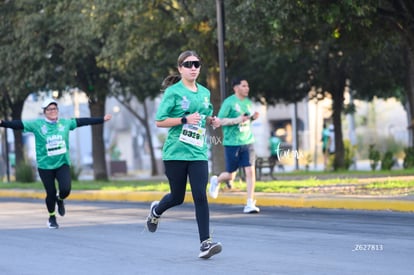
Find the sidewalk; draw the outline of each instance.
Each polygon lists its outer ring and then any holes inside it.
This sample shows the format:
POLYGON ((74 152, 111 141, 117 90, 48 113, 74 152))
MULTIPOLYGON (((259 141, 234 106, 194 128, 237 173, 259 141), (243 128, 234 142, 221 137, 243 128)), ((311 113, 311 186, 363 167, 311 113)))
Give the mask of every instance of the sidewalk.
MULTIPOLYGON (((414 196, 393 197, 363 196, 330 195, 316 194, 285 194, 263 193, 256 193, 257 206, 266 207, 310 208, 312 208, 362 210, 387 211, 414 212, 414 196)), ((73 190, 70 195, 69 200, 98 201, 116 201, 139 202, 151 202, 155 200, 159 200, 165 193, 161 192, 141 192, 119 191, 81 191, 73 190)), ((44 191, 34 190, 8 189, 0 189, 0 198, 28 198, 45 200, 45 195, 44 191)), ((221 192, 216 200, 209 198, 209 202, 213 204, 227 204, 244 206, 246 200, 244 192, 221 192)), ((185 203, 192 203, 192 198, 191 193, 186 193, 185 203)))
MULTIPOLYGON (((404 196, 391 196, 387 197, 358 195, 339 195, 320 192, 317 190, 308 194, 256 193, 257 206, 266 207, 310 208, 363 210, 414 212, 414 195, 404 196)), ((161 199, 165 193, 161 192, 142 192, 120 191, 82 191, 72 190, 68 200, 124 201, 133 202, 150 202, 161 199)), ((226 191, 220 193, 217 199, 208 198, 210 204, 230 204, 243 206, 246 202, 246 194, 243 192, 226 191)), ((31 198, 44 200, 45 194, 43 190, 0 189, 0 197, 15 198, 31 198)), ((152 176, 146 173, 116 177, 117 180, 131 180, 151 178, 152 179, 167 180, 165 175, 152 176)), ((280 180, 300 180, 301 176, 281 175, 276 174, 276 177, 280 180)), ((369 163, 361 160, 358 164, 358 169, 369 170, 369 163)), ((191 193, 187 193, 185 199, 185 203, 192 203, 192 198, 191 193)), ((330 175, 319 175, 320 179, 328 178, 330 175)), ((92 175, 85 175, 84 180, 91 179, 92 175)), ((293 169, 293 167, 286 167, 287 171, 293 169)), ((384 177, 379 174, 378 177, 384 177)), ((373 176, 368 177, 373 179, 373 176)))

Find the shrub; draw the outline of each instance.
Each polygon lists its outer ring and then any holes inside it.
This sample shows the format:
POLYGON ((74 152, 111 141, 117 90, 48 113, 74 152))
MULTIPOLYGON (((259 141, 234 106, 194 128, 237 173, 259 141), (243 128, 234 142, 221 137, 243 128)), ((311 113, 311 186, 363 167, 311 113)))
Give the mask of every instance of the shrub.
POLYGON ((405 155, 403 163, 403 166, 405 169, 414 168, 414 149, 413 147, 409 147, 404 149, 405 155))
POLYGON ((383 157, 381 161, 381 170, 391 170, 395 163, 395 160, 392 152, 391 151, 387 151, 383 156, 383 157))
POLYGON ((349 140, 344 140, 344 161, 345 169, 349 169, 354 162, 355 156, 355 148, 351 143, 349 140))
POLYGON ((375 144, 371 144, 370 146, 369 144, 369 157, 368 155, 370 162, 371 170, 374 171, 375 171, 380 159, 381 158, 380 153, 375 147, 375 144))
POLYGON ((376 149, 381 152, 391 151, 395 157, 401 158, 403 157, 404 151, 405 146, 403 142, 396 140, 394 137, 390 136, 385 137, 383 136, 372 135, 364 133, 364 135, 358 135, 358 158, 363 159, 369 158, 369 144, 373 144, 373 143, 377 144, 376 149))
POLYGON ((16 181, 19 182, 28 183, 35 182, 35 174, 33 168, 30 163, 20 162, 16 167, 16 172, 15 170, 16 176, 16 181))

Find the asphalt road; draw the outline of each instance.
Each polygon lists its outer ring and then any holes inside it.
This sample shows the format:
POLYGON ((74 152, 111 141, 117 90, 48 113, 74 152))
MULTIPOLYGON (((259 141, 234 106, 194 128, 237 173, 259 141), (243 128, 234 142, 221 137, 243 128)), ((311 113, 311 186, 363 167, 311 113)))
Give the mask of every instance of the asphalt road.
POLYGON ((208 260, 198 259, 199 245, 193 205, 187 204, 171 209, 165 213, 155 234, 143 230, 149 203, 116 202, 68 201, 66 216, 57 218, 61 228, 55 230, 46 228, 47 215, 43 200, 0 198, 0 274, 14 275, 61 274, 100 274, 249 274, 393 274, 397 275, 412 274, 414 269, 412 250, 414 246, 414 213, 379 211, 300 209, 269 207, 262 207, 262 213, 255 215, 241 214, 242 207, 230 205, 211 205, 211 226, 213 238, 223 243, 223 252, 208 260))

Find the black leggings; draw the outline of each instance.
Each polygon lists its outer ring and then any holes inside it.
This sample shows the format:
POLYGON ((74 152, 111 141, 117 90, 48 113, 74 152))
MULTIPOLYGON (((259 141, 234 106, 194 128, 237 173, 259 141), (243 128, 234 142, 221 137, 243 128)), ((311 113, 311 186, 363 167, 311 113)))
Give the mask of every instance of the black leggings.
POLYGON ((206 192, 206 188, 208 180, 208 161, 164 161, 165 173, 169 181, 170 189, 170 193, 164 196, 155 209, 155 212, 160 215, 170 208, 182 204, 184 200, 186 191, 187 177, 188 176, 191 187, 192 194, 195 206, 195 214, 198 227, 200 242, 210 238, 209 227, 209 207, 206 192))
POLYGON ((46 197, 45 201, 49 213, 54 213, 55 211, 56 200, 57 192, 55 184, 55 179, 57 179, 59 187, 59 198, 64 199, 69 196, 71 189, 71 181, 70 168, 68 165, 64 165, 56 169, 50 169, 52 170, 38 168, 39 175, 43 183, 44 187, 46 191, 46 197))

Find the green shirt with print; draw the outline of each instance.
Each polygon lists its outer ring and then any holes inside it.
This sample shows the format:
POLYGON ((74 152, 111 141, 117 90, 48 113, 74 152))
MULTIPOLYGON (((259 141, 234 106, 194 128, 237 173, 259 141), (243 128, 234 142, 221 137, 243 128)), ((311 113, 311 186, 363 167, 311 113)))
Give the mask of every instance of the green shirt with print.
POLYGON ((279 151, 280 147, 281 139, 275 136, 271 136, 269 139, 269 143, 270 155, 273 156, 277 156, 279 155, 279 151))
POLYGON ((330 132, 328 128, 324 128, 322 131, 322 139, 321 137, 322 145, 322 149, 325 150, 328 148, 328 144, 329 140, 330 132))
POLYGON ((23 121, 24 128, 24 132, 30 132, 34 134, 35 140, 36 154, 37 166, 41 169, 55 169, 60 167, 65 164, 70 165, 69 146, 69 131, 74 130, 77 126, 76 119, 60 119, 56 122, 49 122, 44 119, 31 120, 27 121, 23 121))
POLYGON ((163 146, 163 152, 162 156, 163 160, 208 160, 207 149, 207 144, 205 136, 206 132, 206 118, 213 114, 213 108, 210 102, 210 91, 203 86, 197 83, 197 91, 194 92, 190 90, 180 81, 166 89, 156 113, 156 121, 162 121, 168 118, 179 118, 197 112, 202 116, 199 125, 177 125, 169 129, 167 138, 163 146))
MULTIPOLYGON (((223 146, 234 146, 245 145, 254 143, 254 136, 251 127, 251 119, 239 124, 222 126, 223 134, 223 146)), ((220 109, 218 116, 220 119, 225 118, 236 118, 244 114, 253 115, 253 104, 251 100, 246 97, 242 100, 238 98, 235 93, 224 100, 220 109)))

